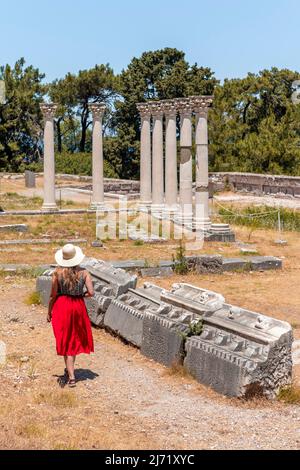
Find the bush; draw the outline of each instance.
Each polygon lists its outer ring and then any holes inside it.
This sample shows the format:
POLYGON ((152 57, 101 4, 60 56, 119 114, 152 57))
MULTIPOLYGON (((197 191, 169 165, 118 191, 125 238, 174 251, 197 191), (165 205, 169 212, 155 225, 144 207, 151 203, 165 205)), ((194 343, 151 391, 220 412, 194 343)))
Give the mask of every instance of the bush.
POLYGON ((182 243, 182 241, 181 240, 179 246, 176 251, 176 256, 173 255, 174 268, 173 268, 176 274, 180 274, 182 275, 187 274, 188 270, 188 264, 185 255, 185 249, 182 243))
MULTIPOLYGON (((56 173, 70 174, 75 175, 83 175, 92 176, 92 155, 89 153, 73 153, 75 154, 67 153, 57 153, 55 157, 55 165, 56 173)), ((32 163, 28 165, 24 164, 20 165, 20 171, 23 172, 27 169, 37 172, 43 172, 43 162, 38 162, 36 163, 32 163)), ((118 178, 118 174, 113 167, 108 161, 104 160, 104 176, 110 178, 118 178)))

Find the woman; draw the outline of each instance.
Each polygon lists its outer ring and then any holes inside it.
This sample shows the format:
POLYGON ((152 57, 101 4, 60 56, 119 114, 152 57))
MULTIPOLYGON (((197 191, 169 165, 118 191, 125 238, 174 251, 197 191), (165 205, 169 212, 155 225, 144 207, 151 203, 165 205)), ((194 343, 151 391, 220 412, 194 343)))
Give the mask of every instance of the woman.
POLYGON ((49 304, 47 321, 52 323, 54 333, 56 341, 56 346, 57 354, 64 357, 66 367, 65 374, 67 377, 67 383, 71 388, 76 386, 75 374, 74 370, 75 360, 77 355, 83 353, 89 354, 94 351, 93 340, 90 322, 83 297, 92 297, 94 293, 92 281, 90 274, 79 266, 85 257, 80 248, 68 243, 61 249, 56 252, 55 257, 56 262, 59 266, 54 272, 52 278, 52 289, 49 304))

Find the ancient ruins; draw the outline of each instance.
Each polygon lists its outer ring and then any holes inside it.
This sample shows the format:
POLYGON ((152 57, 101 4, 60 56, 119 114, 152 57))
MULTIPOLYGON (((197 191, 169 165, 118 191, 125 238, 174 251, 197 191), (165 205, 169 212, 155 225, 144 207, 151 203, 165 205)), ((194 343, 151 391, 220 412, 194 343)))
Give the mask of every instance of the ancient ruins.
POLYGON ((208 133, 207 126, 208 110, 213 101, 213 96, 190 96, 192 97, 157 101, 150 101, 136 105, 141 115, 141 142, 140 201, 141 207, 151 208, 155 211, 164 211, 176 213, 177 218, 193 222, 205 229, 209 230, 211 225, 209 214, 208 169, 208 133), (196 177, 195 205, 193 199, 192 146, 193 142, 193 119, 195 119, 196 177), (177 120, 178 116, 180 120, 180 152, 179 185, 179 205, 178 202, 177 135, 177 120), (164 169, 164 146, 165 148, 165 172, 164 169), (165 133, 164 130, 164 117, 165 119, 165 133), (163 137, 165 134, 165 146, 163 137))
MULTIPOLYGON (((86 300, 88 312, 92 323, 97 326, 103 327, 140 349, 142 354, 169 367, 177 363, 182 364, 185 369, 201 383, 209 386, 224 395, 238 397, 249 397, 257 394, 272 398, 276 396, 280 388, 291 383, 292 373, 292 330, 290 324, 227 303, 222 295, 184 283, 174 284, 170 292, 152 284, 145 283, 143 288, 136 288, 137 277, 106 262, 92 258, 86 258, 82 265, 91 273, 94 283, 95 297, 86 300)), ((50 293, 52 270, 48 270, 37 279, 37 291, 40 292, 43 303, 47 305, 50 293)))
MULTIPOLYGON (((58 210, 55 197, 55 166, 54 143, 54 119, 57 108, 57 105, 52 103, 45 103, 40 106, 44 119, 44 202, 42 208, 43 211, 49 211, 58 210)), ((92 149, 93 171, 93 191, 91 203, 91 209, 104 209, 104 186, 103 163, 102 121, 106 106, 104 103, 94 103, 89 106, 92 113, 93 119, 92 149)))

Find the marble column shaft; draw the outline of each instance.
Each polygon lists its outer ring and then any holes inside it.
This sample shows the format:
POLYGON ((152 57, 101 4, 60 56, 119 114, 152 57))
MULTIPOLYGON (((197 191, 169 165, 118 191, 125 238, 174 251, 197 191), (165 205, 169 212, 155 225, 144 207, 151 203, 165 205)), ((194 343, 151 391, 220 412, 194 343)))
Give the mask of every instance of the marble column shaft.
POLYGON ((164 183, 163 150, 163 111, 159 105, 157 107, 156 104, 152 111, 153 121, 153 133, 152 137, 153 141, 152 146, 152 150, 153 154, 152 159, 152 206, 163 206, 164 202, 164 183))
POLYGON ((152 194, 151 187, 151 127, 151 114, 149 110, 140 110, 141 118, 141 143, 140 166, 140 204, 147 207, 151 205, 151 198, 152 194))
POLYGON ((209 182, 208 161, 208 131, 207 118, 208 110, 205 108, 197 110, 196 117, 196 190, 196 194, 195 199, 197 216, 196 214, 196 219, 206 227, 210 225, 209 210, 209 190, 208 186, 209 182))
POLYGON ((106 104, 101 103, 90 104, 89 107, 93 116, 92 146, 92 169, 93 191, 92 196, 91 207, 95 209, 104 207, 104 189, 103 154, 103 135, 102 124, 103 116, 106 108, 106 104))
POLYGON ((180 200, 181 210, 185 213, 186 217, 190 217, 192 214, 192 204, 193 200, 192 183, 192 156, 191 152, 192 142, 192 126, 191 119, 192 109, 187 106, 180 109, 181 118, 180 153, 180 200))
POLYGON ((44 119, 44 202, 41 210, 47 211, 56 210, 57 208, 55 194, 55 164, 54 141, 54 116, 57 108, 57 104, 47 104, 45 103, 40 106, 44 119))
POLYGON ((178 186, 177 165, 177 160, 176 117, 176 110, 175 106, 169 105, 165 108, 166 123, 166 127, 165 162, 165 200, 167 208, 168 209, 177 207, 178 186))

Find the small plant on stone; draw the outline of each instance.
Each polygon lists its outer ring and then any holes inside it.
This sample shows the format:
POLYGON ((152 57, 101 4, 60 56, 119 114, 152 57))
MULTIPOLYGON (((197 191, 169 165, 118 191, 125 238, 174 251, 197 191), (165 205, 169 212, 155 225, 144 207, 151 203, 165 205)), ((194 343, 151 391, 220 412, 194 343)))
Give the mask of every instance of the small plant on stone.
POLYGON ((139 239, 134 241, 134 246, 143 246, 144 245, 144 241, 139 239))
POLYGON ((188 264, 185 255, 185 249, 182 243, 182 241, 181 240, 179 246, 176 251, 176 256, 173 255, 174 270, 176 274, 180 274, 182 275, 187 274, 188 270, 188 264))
POLYGON ((203 330, 203 319, 200 319, 200 320, 193 322, 190 323, 188 332, 187 333, 187 337, 194 336, 199 336, 202 334, 203 330))

